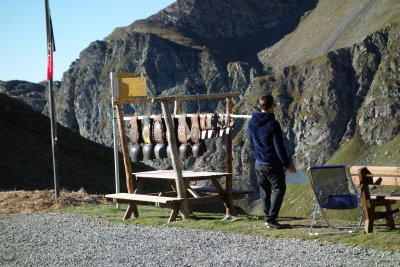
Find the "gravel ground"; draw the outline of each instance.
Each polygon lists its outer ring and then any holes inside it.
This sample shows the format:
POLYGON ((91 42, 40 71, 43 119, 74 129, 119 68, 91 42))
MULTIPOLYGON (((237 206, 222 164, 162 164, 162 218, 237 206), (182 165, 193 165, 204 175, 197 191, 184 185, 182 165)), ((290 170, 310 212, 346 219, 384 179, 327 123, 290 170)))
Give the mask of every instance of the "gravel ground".
POLYGON ((0 217, 0 266, 353 266, 400 266, 400 253, 380 252, 374 250, 322 243, 314 241, 303 241, 295 239, 271 239, 239 234, 230 234, 207 231, 168 227, 145 227, 112 223, 84 215, 56 214, 34 214, 30 215, 13 215, 0 217))

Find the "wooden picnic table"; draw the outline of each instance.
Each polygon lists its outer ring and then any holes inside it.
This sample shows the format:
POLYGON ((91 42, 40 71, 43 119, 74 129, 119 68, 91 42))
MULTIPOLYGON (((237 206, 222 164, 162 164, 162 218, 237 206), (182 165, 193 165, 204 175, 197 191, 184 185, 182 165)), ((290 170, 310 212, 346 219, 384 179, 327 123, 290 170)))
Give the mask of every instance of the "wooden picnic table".
MULTIPOLYGON (((113 198, 120 203, 129 203, 124 219, 130 218, 135 211, 136 202, 155 202, 160 208, 168 207, 173 209, 168 222, 175 221, 181 206, 179 203, 185 199, 178 197, 176 181, 176 173, 172 170, 157 170, 155 171, 140 172, 134 173, 133 172, 132 179, 138 179, 138 185, 134 193, 127 193, 109 194, 105 196, 108 198, 113 198), (167 180, 168 184, 159 192, 141 194, 144 184, 149 179, 160 179, 167 180)), ((220 172, 206 172, 182 171, 182 175, 187 198, 186 199, 189 206, 192 205, 212 203, 223 203, 227 206, 229 200, 226 195, 226 191, 220 184, 219 179, 229 177, 230 173, 220 172), (191 181, 210 180, 213 186, 210 188, 190 186, 191 181), (198 193, 203 192, 203 194, 198 193)), ((235 199, 241 198, 245 196, 245 193, 233 192, 235 199)), ((138 214, 134 214, 134 218, 138 216, 138 214)), ((133 191, 133 187, 129 189, 133 191)))

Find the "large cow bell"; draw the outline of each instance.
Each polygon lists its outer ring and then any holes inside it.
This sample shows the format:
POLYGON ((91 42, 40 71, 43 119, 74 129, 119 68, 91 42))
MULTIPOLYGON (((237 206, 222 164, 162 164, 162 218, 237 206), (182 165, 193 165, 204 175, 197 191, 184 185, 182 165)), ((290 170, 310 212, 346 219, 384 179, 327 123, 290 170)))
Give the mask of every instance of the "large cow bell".
POLYGON ((143 156, 142 147, 138 144, 132 144, 130 148, 129 152, 132 162, 138 162, 143 160, 143 156))
POLYGON ((143 159, 146 160, 151 160, 155 159, 154 146, 154 145, 150 143, 149 145, 148 143, 143 146, 143 159))
POLYGON ((194 144, 193 144, 192 148, 192 152, 194 157, 199 157, 203 156, 206 151, 206 148, 205 144, 201 143, 196 143, 194 144))
POLYGON ((154 149, 154 151, 156 159, 160 159, 167 158, 167 145, 164 143, 157 143, 154 149))
POLYGON ((192 150, 190 145, 186 143, 182 143, 179 148, 179 153, 181 158, 187 158, 191 156, 192 154, 192 150))

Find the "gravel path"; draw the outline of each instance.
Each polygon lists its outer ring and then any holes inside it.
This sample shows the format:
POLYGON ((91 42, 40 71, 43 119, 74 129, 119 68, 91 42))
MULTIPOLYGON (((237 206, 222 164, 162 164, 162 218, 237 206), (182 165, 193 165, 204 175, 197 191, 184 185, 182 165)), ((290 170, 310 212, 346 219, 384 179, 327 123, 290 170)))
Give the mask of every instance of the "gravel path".
POLYGON ((353 266, 400 266, 400 254, 330 244, 313 241, 303 241, 295 239, 270 239, 238 234, 229 234, 200 230, 166 227, 148 227, 127 225, 108 222, 84 215, 56 214, 34 214, 32 215, 13 215, 0 218, 0 266, 353 266))

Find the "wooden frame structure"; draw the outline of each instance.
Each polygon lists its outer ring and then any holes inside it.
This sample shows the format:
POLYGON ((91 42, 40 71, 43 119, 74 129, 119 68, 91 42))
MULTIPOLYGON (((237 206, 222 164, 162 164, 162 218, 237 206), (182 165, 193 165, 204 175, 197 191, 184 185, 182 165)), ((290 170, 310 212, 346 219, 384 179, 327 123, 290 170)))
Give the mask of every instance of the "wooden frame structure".
POLYGON ((396 204, 396 201, 400 201, 400 194, 376 193, 370 193, 369 185, 388 186, 400 186, 400 167, 376 166, 352 166, 350 169, 350 174, 354 184, 359 184, 361 189, 361 197, 363 202, 365 218, 365 232, 369 233, 373 232, 374 221, 380 219, 385 219, 387 228, 391 230, 395 229, 395 225, 393 215, 395 213, 400 212, 400 208, 392 209, 392 204, 396 204), (383 211, 377 211, 376 207, 382 207, 383 211))
MULTIPOLYGON (((185 95, 158 97, 127 100, 116 100, 112 102, 116 110, 125 170, 126 178, 126 183, 128 190, 128 194, 124 193, 110 194, 106 195, 107 198, 113 198, 119 202, 128 202, 129 206, 125 215, 124 219, 129 218, 133 212, 134 217, 138 217, 136 201, 145 201, 166 204, 170 204, 168 206, 173 208, 169 221, 174 221, 179 210, 183 219, 189 218, 189 207, 186 192, 189 188, 187 174, 184 175, 178 154, 176 138, 175 134, 168 134, 175 132, 171 113, 169 109, 169 102, 174 102, 174 115, 179 115, 179 105, 181 101, 213 99, 226 99, 226 116, 229 118, 232 114, 233 103, 231 98, 239 97, 240 93, 222 93, 220 94, 194 95, 185 95), (133 183, 133 176, 138 174, 133 174, 129 153, 122 108, 122 104, 149 103, 160 102, 162 107, 162 111, 167 130, 167 141, 171 147, 171 161, 173 169, 173 176, 175 183, 177 198, 162 196, 155 196, 139 194, 138 190, 135 191, 133 183)), ((209 173, 209 179, 211 179, 220 197, 210 199, 224 202, 226 209, 226 216, 235 216, 236 214, 233 206, 232 187, 232 131, 229 131, 226 136, 226 160, 225 165, 226 169, 226 173, 209 173), (221 177, 226 176, 226 188, 224 191, 217 181, 215 175, 221 177)), ((197 202, 191 201, 191 204, 199 202, 199 198, 197 202)), ((152 177, 156 179, 161 177, 152 177)))

